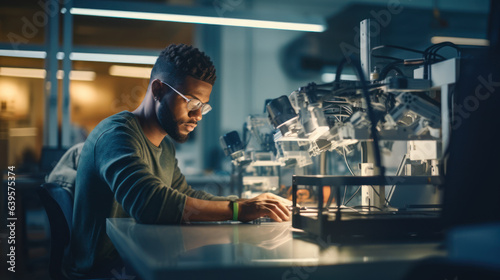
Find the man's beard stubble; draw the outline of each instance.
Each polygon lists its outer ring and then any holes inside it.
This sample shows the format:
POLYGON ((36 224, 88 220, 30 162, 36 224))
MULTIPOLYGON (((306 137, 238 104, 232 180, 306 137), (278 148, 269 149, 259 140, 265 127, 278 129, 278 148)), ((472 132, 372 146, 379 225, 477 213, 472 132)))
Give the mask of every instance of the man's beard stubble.
POLYGON ((169 105, 164 103, 159 106, 157 117, 160 125, 165 132, 175 141, 179 143, 183 143, 187 141, 189 137, 189 134, 184 135, 180 134, 179 129, 178 122, 175 118, 172 111, 170 110, 169 105))

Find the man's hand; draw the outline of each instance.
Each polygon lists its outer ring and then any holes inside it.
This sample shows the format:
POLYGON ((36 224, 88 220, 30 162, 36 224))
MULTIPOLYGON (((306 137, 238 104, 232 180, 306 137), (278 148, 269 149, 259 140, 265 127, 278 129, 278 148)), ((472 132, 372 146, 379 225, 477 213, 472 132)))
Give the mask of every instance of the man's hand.
POLYGON ((291 201, 285 199, 281 197, 275 195, 271 193, 265 193, 251 199, 241 200, 238 201, 239 205, 239 211, 238 218, 240 221, 247 222, 261 217, 266 216, 278 222, 287 221, 290 219, 290 213, 287 206, 291 205, 291 201))

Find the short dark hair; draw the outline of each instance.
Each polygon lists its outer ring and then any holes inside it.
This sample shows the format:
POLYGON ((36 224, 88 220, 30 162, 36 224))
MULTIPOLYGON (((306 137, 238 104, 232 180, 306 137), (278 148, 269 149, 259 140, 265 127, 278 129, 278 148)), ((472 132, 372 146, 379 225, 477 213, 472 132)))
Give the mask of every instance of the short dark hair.
POLYGON ((188 45, 182 44, 171 44, 162 51, 156 61, 151 73, 151 79, 159 78, 164 79, 168 82, 174 84, 182 83, 188 75, 199 80, 209 83, 213 85, 216 79, 216 73, 215 68, 210 58, 203 52, 198 49, 188 45))

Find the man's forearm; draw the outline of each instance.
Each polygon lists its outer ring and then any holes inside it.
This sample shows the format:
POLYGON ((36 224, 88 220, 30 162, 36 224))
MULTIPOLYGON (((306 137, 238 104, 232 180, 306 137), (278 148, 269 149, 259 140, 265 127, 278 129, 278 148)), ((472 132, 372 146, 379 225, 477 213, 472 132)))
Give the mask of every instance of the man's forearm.
MULTIPOLYGON (((274 220, 280 222, 290 220, 290 214, 286 205, 292 204, 291 202, 273 194, 269 193, 265 193, 251 199, 241 199, 237 200, 238 206, 238 212, 236 216, 239 221, 247 222, 264 216, 267 216, 274 220)), ((231 220, 233 217, 233 202, 229 201, 209 201, 188 197, 187 196, 182 218, 183 222, 194 221, 218 221, 231 220)))
POLYGON ((218 221, 231 220, 233 216, 232 206, 232 202, 228 201, 215 201, 203 200, 190 197, 187 197, 183 213, 182 219, 184 222, 195 221, 218 221))

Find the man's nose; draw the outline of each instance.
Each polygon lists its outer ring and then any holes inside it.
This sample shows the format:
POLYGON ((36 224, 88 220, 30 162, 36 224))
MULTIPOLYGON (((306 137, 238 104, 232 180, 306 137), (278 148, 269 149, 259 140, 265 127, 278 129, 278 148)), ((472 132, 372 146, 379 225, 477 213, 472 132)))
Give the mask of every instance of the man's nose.
POLYGON ((189 116, 191 117, 195 117, 196 121, 200 121, 202 118, 201 108, 200 108, 196 110, 194 110, 189 112, 189 116))

